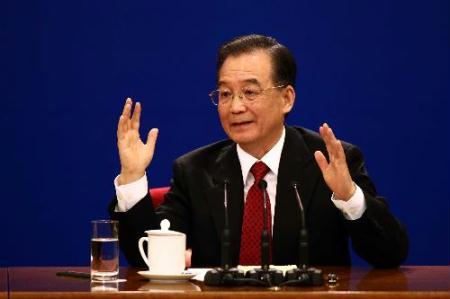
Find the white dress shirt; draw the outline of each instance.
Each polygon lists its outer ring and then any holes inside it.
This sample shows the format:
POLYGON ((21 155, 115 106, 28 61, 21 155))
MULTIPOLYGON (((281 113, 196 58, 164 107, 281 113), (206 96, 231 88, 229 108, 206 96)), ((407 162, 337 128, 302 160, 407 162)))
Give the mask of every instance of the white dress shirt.
MULTIPOLYGON (((285 139, 285 129, 283 128, 282 134, 276 145, 259 160, 243 150, 238 144, 237 147, 237 153, 241 168, 244 187, 244 201, 250 188, 253 184, 254 178, 250 171, 251 168, 255 162, 262 161, 268 166, 270 170, 264 178, 267 183, 267 190, 270 200, 271 205, 272 227, 273 229, 276 200, 276 190, 279 164, 285 139)), ((148 190, 148 184, 146 175, 136 181, 125 185, 118 185, 118 175, 114 181, 118 203, 115 209, 116 212, 125 212, 132 208, 135 204, 147 194, 148 190)), ((360 187, 355 184, 356 190, 352 197, 347 201, 339 200, 332 195, 331 200, 334 204, 343 214, 347 220, 355 220, 360 218, 366 209, 366 205, 364 195, 360 187)))

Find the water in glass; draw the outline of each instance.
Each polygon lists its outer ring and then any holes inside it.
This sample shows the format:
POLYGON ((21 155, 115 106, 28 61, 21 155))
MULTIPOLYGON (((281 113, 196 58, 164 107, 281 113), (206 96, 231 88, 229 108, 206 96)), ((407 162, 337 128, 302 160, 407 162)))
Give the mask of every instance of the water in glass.
POLYGON ((91 238, 91 279, 104 281, 117 279, 119 271, 119 253, 118 238, 91 238))

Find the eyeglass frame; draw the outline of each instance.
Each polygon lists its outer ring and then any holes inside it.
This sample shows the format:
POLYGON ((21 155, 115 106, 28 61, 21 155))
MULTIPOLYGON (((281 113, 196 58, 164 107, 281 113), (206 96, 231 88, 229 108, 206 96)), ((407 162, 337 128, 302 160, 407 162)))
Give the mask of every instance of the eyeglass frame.
MULTIPOLYGON (((216 89, 208 94, 213 105, 218 107, 220 102, 218 96, 216 97, 218 98, 217 103, 213 100, 214 97, 219 94, 220 90, 221 89, 216 89)), ((251 103, 258 99, 257 98, 253 99, 249 99, 246 95, 245 97, 243 90, 245 87, 240 88, 241 91, 238 97, 244 104, 244 98, 246 101, 246 103, 251 103)), ((281 88, 288 86, 290 84, 281 84, 281 85, 269 87, 261 90, 257 96, 255 97, 258 97, 264 93, 265 92, 269 90, 281 88)), ((235 94, 233 91, 230 100, 225 103, 231 103, 235 96, 235 94)))

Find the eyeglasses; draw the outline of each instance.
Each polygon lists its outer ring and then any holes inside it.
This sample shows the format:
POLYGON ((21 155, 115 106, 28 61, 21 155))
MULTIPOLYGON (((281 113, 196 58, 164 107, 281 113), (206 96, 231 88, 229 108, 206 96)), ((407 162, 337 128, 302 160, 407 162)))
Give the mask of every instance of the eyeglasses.
MULTIPOLYGON (((241 91, 238 97, 244 104, 253 102, 261 98, 264 93, 270 90, 275 89, 282 88, 288 85, 286 84, 271 87, 264 89, 258 86, 246 86, 241 88, 241 91)), ((231 90, 227 89, 219 89, 209 93, 209 98, 210 96, 212 102, 215 106, 222 105, 227 105, 231 102, 235 95, 231 90)))

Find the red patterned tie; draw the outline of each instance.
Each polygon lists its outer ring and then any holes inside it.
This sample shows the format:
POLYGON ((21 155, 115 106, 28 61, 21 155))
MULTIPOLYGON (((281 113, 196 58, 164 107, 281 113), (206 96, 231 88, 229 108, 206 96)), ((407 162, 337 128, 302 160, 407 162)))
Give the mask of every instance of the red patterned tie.
MULTIPOLYGON (((240 252, 240 265, 259 265, 261 262, 261 235, 263 227, 263 193, 259 186, 259 183, 264 177, 268 173, 269 169, 263 162, 256 162, 252 167, 250 171, 256 180, 249 190, 247 196, 245 204, 243 225, 242 226, 242 230, 240 252)), ((267 201, 267 222, 271 242, 271 207, 269 198, 266 191, 267 201)))

